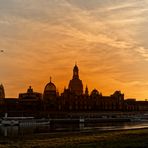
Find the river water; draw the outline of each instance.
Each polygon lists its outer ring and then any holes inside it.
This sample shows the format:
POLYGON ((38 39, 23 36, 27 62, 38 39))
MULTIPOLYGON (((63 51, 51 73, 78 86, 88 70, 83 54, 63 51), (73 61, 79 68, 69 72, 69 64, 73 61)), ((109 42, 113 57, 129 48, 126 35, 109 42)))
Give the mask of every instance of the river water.
POLYGON ((148 128, 148 122, 115 122, 111 123, 102 123, 84 124, 85 123, 77 124, 53 124, 49 125, 31 126, 4 126, 0 125, 0 137, 16 137, 30 135, 42 134, 47 133, 49 134, 66 132, 75 132, 75 131, 79 132, 96 131, 101 131, 118 130, 133 129, 148 128))

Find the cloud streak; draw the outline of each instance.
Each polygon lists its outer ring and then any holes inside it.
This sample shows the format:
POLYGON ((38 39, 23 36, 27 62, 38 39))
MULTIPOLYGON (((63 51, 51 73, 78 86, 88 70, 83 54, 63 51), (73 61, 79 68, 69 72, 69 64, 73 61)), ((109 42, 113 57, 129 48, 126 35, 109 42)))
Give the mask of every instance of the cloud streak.
POLYGON ((36 90, 42 92, 46 83, 49 81, 49 77, 52 76, 54 81, 61 92, 71 78, 73 66, 76 60, 80 68, 80 75, 83 80, 84 85, 88 85, 90 89, 96 88, 106 95, 111 94, 114 90, 119 89, 123 90, 127 97, 147 98, 148 93, 146 93, 148 80, 147 75, 148 70, 146 70, 148 57, 147 31, 148 9, 146 0, 139 1, 135 0, 130 1, 114 0, 60 0, 43 0, 29 0, 25 1, 21 0, 7 0, 3 1, 0 1, 0 49, 5 49, 5 53, 0 55, 0 69, 1 67, 0 79, 4 84, 7 91, 6 95, 9 97, 13 96, 13 97, 17 96, 19 92, 25 91, 28 85, 33 85, 36 90), (134 93, 137 88, 139 92, 134 93), (142 89, 138 89, 140 85, 142 89))

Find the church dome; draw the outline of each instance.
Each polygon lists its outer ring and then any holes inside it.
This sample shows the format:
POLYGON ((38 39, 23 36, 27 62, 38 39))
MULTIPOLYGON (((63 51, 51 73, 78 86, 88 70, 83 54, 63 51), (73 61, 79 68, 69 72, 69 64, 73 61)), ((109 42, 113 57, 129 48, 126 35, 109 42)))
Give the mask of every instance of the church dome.
POLYGON ((75 88, 82 88, 83 86, 82 81, 79 79, 72 79, 71 81, 70 79, 69 88, 77 87, 75 88))
POLYGON ((82 95, 83 93, 83 86, 82 82, 79 78, 79 70, 77 65, 75 65, 73 69, 73 76, 72 80, 70 80, 68 88, 69 88, 70 92, 72 92, 76 94, 77 95, 82 95))
POLYGON ((46 101, 47 105, 49 103, 49 104, 53 102, 49 102, 48 103, 49 99, 51 101, 51 100, 55 100, 57 95, 56 89, 56 85, 55 87, 54 83, 51 82, 51 78, 50 77, 50 81, 45 87, 43 95, 43 100, 46 100, 47 102, 46 101))
POLYGON ((44 91, 56 91, 56 86, 51 82, 49 82, 46 86, 44 91))
POLYGON ((99 95, 99 91, 95 89, 91 92, 91 95, 99 95))

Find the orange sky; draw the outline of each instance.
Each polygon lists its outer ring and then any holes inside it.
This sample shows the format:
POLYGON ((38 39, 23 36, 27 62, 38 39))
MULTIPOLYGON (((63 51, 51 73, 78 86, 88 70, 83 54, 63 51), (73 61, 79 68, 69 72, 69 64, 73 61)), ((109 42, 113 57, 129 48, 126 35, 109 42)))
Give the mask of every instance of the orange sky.
POLYGON ((93 88, 98 89, 104 95, 110 95, 116 90, 120 90, 124 93, 126 98, 135 98, 143 100, 148 99, 148 44, 147 40, 148 34, 148 1, 146 0, 94 0, 25 0, 5 0, 0 2, 0 50, 4 50, 4 52, 0 52, 0 82, 4 85, 6 93, 6 97, 17 97, 20 92, 25 92, 29 85, 33 87, 35 91, 43 92, 45 85, 49 82, 50 76, 60 92, 63 90, 64 86, 68 86, 69 81, 72 77, 72 70, 76 60, 80 70, 80 78, 83 80, 84 88, 87 83, 90 93, 93 88))

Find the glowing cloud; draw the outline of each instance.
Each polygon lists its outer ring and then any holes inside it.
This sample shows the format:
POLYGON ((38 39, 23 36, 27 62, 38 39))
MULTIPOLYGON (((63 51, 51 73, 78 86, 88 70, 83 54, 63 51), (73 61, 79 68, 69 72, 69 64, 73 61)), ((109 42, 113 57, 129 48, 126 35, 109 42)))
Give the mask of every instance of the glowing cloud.
POLYGON ((52 76, 54 81, 60 92, 63 90, 64 86, 67 86, 72 74, 72 69, 75 61, 77 61, 80 69, 80 76, 86 86, 86 83, 91 91, 95 87, 104 94, 109 95, 117 89, 121 89, 126 95, 126 97, 134 97, 140 99, 144 99, 148 97, 148 79, 147 75, 148 57, 147 27, 148 23, 148 2, 144 0, 139 1, 135 0, 130 1, 128 0, 90 0, 43 0, 29 0, 25 1, 21 0, 6 0, 4 1, 0 1, 0 49, 5 49, 5 53, 0 53, 0 80, 5 86, 7 97, 16 97, 19 92, 25 91, 28 87, 28 85, 32 85, 36 91, 44 92, 43 91, 45 84, 49 81, 49 77, 52 76))

